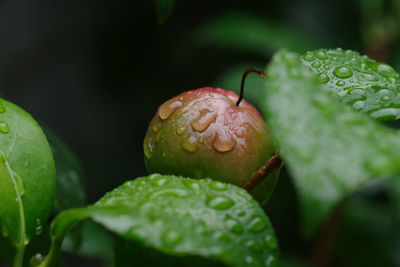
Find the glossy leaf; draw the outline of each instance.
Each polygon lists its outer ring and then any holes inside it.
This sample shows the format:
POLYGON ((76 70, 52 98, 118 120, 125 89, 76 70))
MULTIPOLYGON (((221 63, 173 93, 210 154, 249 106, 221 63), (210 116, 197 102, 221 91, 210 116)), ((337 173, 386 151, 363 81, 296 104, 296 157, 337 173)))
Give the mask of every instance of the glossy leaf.
POLYGON ((355 110, 366 113, 376 120, 390 120, 400 118, 400 78, 398 73, 390 66, 384 63, 378 62, 356 52, 348 50, 346 51, 339 48, 330 50, 326 49, 322 49, 311 52, 307 52, 302 58, 302 64, 310 68, 317 76, 317 80, 321 83, 326 84, 329 90, 337 93, 339 101, 351 105, 355 110))
POLYGON ((78 160, 74 154, 68 146, 60 140, 60 138, 50 130, 48 128, 44 128, 45 133, 50 144, 53 154, 56 166, 57 179, 56 190, 55 209, 59 211, 70 208, 83 207, 85 203, 86 196, 83 185, 84 181, 84 173, 78 160))
POLYGON ((244 52, 256 53, 267 57, 280 48, 285 48, 299 52, 304 52, 311 49, 316 48, 321 46, 309 38, 299 34, 292 29, 280 25, 267 20, 264 18, 251 14, 235 12, 236 13, 226 13, 217 17, 210 19, 195 32, 198 43, 221 47, 222 48, 232 49, 244 52))
POLYGON ((392 129, 387 128, 345 105, 338 103, 334 96, 330 94, 326 88, 316 82, 313 74, 301 65, 298 54, 282 51, 277 53, 267 69, 268 74, 265 92, 266 96, 263 111, 281 149, 281 153, 292 176, 298 191, 304 232, 308 236, 312 235, 329 215, 330 211, 347 196, 368 182, 380 178, 400 173, 400 134, 392 129))
MULTIPOLYGON (((272 228, 268 219, 258 204, 247 192, 240 188, 232 185, 209 180, 198 180, 153 174, 148 177, 140 178, 128 182, 109 193, 92 206, 82 209, 63 212, 54 221, 52 226, 55 243, 46 264, 51 262, 51 258, 67 231, 80 220, 88 217, 125 240, 129 241, 129 246, 140 247, 144 258, 146 253, 163 255, 174 263, 184 262, 188 259, 196 258, 201 262, 217 262, 231 266, 275 266, 277 262, 278 245, 272 228)), ((138 252, 131 251, 133 256, 138 252)))
POLYGON ((41 232, 44 223, 45 223, 53 205, 56 179, 54 163, 50 147, 43 132, 36 122, 32 119, 30 115, 10 102, 0 99, 0 144, 2 163, 1 162, 0 189, 0 226, 4 236, 6 236, 17 249, 17 261, 22 260, 23 249, 29 241, 31 237, 41 232))

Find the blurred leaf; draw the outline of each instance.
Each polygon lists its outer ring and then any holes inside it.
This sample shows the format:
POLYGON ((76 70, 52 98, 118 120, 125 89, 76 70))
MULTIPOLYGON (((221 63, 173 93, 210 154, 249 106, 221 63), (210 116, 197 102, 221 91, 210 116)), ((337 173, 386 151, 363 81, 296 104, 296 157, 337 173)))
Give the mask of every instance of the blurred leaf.
POLYGON ((400 266, 400 258, 397 253, 400 251, 400 226, 398 218, 400 211, 395 203, 390 199, 385 199, 385 195, 381 196, 384 192, 391 191, 395 187, 399 190, 399 183, 400 179, 391 179, 381 185, 372 185, 376 188, 371 192, 362 192, 352 197, 344 207, 342 212, 342 216, 336 249, 336 260, 339 266, 400 266))
POLYGON ((249 14, 241 13, 227 13, 220 16, 210 19, 195 32, 195 37, 198 43, 246 52, 257 53, 264 56, 269 56, 278 49, 285 48, 298 52, 303 52, 321 47, 321 44, 315 42, 303 34, 299 34, 292 29, 282 26, 281 23, 274 23, 269 21, 264 18, 249 14))
POLYGON ((159 25, 163 25, 168 19, 170 16, 172 12, 174 4, 174 0, 156 0, 156 5, 157 21, 159 25))
MULTIPOLYGON (((128 182, 107 194, 94 205, 86 208, 62 212, 52 223, 52 230, 54 243, 49 255, 46 259, 46 265, 53 260, 65 235, 76 223, 85 218, 89 218, 128 241, 134 246, 143 248, 141 255, 145 258, 147 253, 152 254, 164 254, 173 262, 185 262, 193 257, 202 258, 200 262, 217 262, 233 266, 276 266, 278 249, 277 241, 268 219, 259 205, 247 192, 238 187, 209 180, 197 180, 155 174, 128 182)), ((133 258, 130 262, 134 262, 138 258, 133 258)))
POLYGON ((312 72, 317 75, 317 81, 326 85, 329 90, 337 94, 339 101, 350 105, 356 110, 366 113, 376 120, 391 120, 400 118, 400 81, 399 74, 389 65, 371 59, 366 56, 362 56, 358 53, 350 50, 345 51, 339 48, 334 50, 322 49, 311 52, 307 52, 302 58, 301 63, 310 68, 312 72))
POLYGON ((53 154, 56 166, 57 179, 56 186, 56 192, 55 209, 59 212, 66 209, 80 207, 84 206, 86 197, 83 184, 84 180, 84 173, 77 158, 67 145, 60 140, 50 129, 44 127, 44 130, 51 147, 53 154))
POLYGON ((298 54, 282 51, 275 55, 267 69, 266 98, 264 104, 263 111, 281 149, 281 153, 294 180, 298 191, 304 234, 308 237, 315 233, 335 206, 347 196, 368 182, 377 179, 400 173, 400 137, 399 133, 383 126, 345 105, 338 103, 335 98, 328 93, 326 88, 316 82, 314 75, 301 65, 298 54))
MULTIPOLYGON (((239 96, 242 76, 245 71, 249 68, 254 67, 252 68, 263 69, 265 64, 255 63, 248 63, 246 64, 241 64, 233 67, 224 72, 217 80, 214 84, 215 86, 223 89, 230 90, 236 92, 239 96)), ((264 80, 255 74, 247 76, 246 80, 245 87, 244 99, 249 103, 259 108, 260 106, 261 100, 259 96, 262 95, 264 84, 264 80)))
POLYGON ((72 230, 78 230, 79 242, 77 246, 74 240, 72 240, 70 235, 67 235, 62 246, 62 250, 68 252, 76 254, 85 257, 89 257, 100 258, 107 261, 111 261, 113 256, 114 241, 110 234, 102 227, 90 221, 84 221, 76 228, 72 230))

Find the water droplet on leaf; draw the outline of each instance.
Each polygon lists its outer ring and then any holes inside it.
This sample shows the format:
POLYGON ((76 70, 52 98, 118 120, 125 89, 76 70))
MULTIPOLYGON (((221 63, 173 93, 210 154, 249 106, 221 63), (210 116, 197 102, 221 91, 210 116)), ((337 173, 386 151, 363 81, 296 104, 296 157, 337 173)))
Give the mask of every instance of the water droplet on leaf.
POLYGON ((9 131, 9 127, 7 123, 8 122, 2 121, 0 121, 0 132, 6 134, 4 133, 8 133, 9 131))
POLYGON ((339 78, 348 78, 352 76, 353 74, 352 70, 350 68, 343 66, 339 66, 341 67, 337 67, 333 72, 333 74, 339 78))
POLYGON ((228 209, 234 205, 235 203, 231 198, 224 196, 213 196, 207 198, 206 203, 207 206, 217 210, 224 210, 228 209))

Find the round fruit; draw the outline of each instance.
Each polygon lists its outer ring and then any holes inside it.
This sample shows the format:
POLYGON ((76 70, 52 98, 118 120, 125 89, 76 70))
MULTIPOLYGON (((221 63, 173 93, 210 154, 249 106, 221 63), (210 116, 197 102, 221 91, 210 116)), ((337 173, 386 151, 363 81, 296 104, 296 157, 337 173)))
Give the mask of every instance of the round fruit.
MULTIPOLYGON (((268 129, 257 109, 245 101, 240 102, 238 95, 234 92, 216 88, 206 87, 184 92, 162 104, 150 124, 144 141, 145 161, 147 170, 152 173, 172 174, 195 178, 209 178, 242 186, 277 152, 268 129)), ((262 202, 268 198, 276 182, 277 174, 269 176, 258 186, 250 191, 262 202)))

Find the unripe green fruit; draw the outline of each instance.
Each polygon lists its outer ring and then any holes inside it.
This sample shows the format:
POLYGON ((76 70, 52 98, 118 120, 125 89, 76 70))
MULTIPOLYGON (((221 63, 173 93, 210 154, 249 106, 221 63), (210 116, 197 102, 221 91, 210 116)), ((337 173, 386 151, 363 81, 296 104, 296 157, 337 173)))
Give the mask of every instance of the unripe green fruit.
MULTIPOLYGON (((241 186, 245 184, 269 159, 275 155, 276 149, 268 129, 257 109, 243 100, 238 107, 235 104, 239 97, 233 92, 217 88, 206 87, 182 93, 163 103, 150 123, 144 142, 145 162, 147 170, 151 173, 172 174, 195 178, 209 178, 241 186)), ((277 173, 269 176, 250 192, 261 202, 267 199, 273 190, 277 177, 277 173)))

